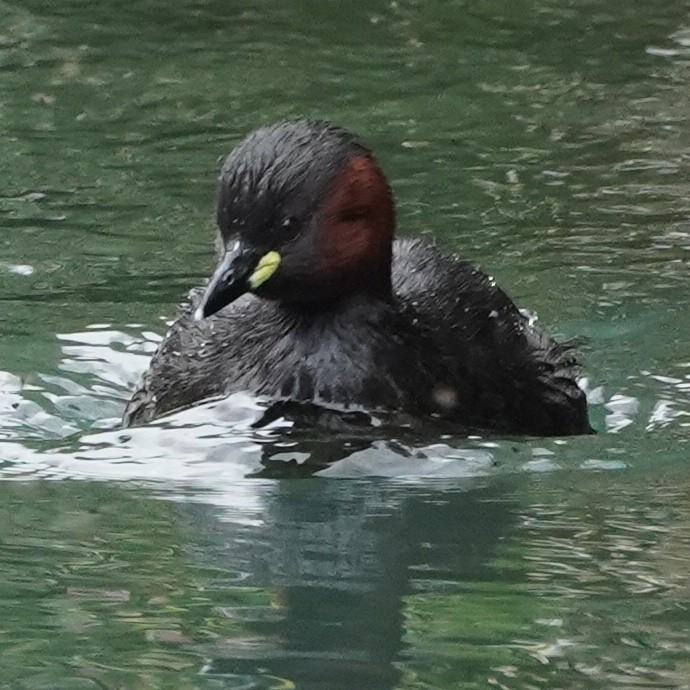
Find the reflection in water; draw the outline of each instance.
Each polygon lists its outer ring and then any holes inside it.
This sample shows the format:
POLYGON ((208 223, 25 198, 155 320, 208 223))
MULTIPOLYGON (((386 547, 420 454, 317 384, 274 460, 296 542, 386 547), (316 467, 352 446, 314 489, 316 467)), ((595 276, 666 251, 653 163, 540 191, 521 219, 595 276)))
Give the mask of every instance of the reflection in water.
POLYGON ((182 518, 201 538, 204 548, 190 547, 193 560, 226 572, 242 574, 242 588, 258 587, 272 592, 271 615, 263 609, 227 604, 222 614, 240 620, 249 639, 228 640, 205 651, 210 658, 203 671, 208 675, 226 677, 265 675, 288 679, 298 688, 335 689, 374 687, 378 690, 398 687, 401 675, 396 663, 405 656, 406 601, 420 592, 431 598, 461 589, 463 582, 472 583, 494 577, 490 559, 515 518, 515 506, 504 500, 498 487, 454 488, 433 483, 420 487, 362 482, 313 482, 286 482, 275 486, 252 519, 232 508, 209 521, 208 510, 190 504, 178 507, 182 518))
POLYGON ((686 473, 658 475, 654 483, 632 473, 586 471, 475 480, 238 480, 215 487, 182 485, 150 491, 114 484, 68 482, 2 482, 0 489, 3 558, 0 562, 0 610, 4 627, 2 681, 24 688, 88 688, 145 687, 219 689, 312 688, 316 689, 502 687, 511 690, 570 687, 587 689, 685 688, 690 652, 687 630, 690 506, 686 473))

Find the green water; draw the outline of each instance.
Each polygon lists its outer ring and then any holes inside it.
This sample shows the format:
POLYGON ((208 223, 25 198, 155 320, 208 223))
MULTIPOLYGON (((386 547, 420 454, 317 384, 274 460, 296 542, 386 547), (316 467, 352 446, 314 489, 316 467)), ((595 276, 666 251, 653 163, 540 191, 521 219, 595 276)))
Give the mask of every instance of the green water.
POLYGON ((596 0, 335 2, 182 0, 175 2, 0 1, 0 689, 205 689, 426 690, 465 688, 687 688, 690 682, 690 449, 690 3, 596 0), (333 438, 280 421, 259 432, 251 428, 261 403, 240 395, 125 434, 116 427, 128 395, 179 302, 213 267, 213 199, 218 161, 242 135, 262 123, 299 115, 330 119, 360 134, 379 156, 398 198, 401 233, 428 232, 477 263, 559 337, 580 337, 597 436, 571 439, 419 438, 401 429, 362 439, 333 438), (338 460, 315 477, 294 477, 285 460, 338 460))

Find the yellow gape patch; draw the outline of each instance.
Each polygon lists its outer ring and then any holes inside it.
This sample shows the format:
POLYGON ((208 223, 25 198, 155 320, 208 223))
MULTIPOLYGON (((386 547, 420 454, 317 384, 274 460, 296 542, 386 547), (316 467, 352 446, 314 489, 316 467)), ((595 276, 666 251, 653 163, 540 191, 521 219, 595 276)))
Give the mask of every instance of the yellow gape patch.
POLYGON ((267 281, 275 272, 280 264, 281 258, 280 254, 275 251, 270 251, 263 256, 258 263, 254 271, 249 278, 248 282, 252 290, 254 290, 267 281))

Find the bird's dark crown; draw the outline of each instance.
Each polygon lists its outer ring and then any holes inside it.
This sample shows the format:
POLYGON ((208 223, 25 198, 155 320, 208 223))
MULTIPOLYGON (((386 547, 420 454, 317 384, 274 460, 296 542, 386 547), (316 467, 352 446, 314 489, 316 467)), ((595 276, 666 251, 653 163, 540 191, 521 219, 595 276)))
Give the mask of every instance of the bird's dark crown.
POLYGON ((278 230, 287 218, 297 218, 303 223, 322 201, 329 183, 350 157, 358 155, 370 155, 369 151, 359 144, 352 135, 328 123, 304 120, 282 122, 263 127, 249 134, 227 157, 220 173, 217 213, 218 226, 224 240, 231 239, 236 235, 252 234, 256 235, 273 228, 278 230))

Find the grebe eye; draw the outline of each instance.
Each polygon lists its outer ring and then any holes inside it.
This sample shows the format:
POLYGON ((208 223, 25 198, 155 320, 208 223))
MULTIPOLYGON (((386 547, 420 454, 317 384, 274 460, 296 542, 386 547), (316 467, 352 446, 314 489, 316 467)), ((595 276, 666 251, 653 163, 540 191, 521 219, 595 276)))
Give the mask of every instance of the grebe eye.
POLYGON ((280 238, 283 240, 290 240, 296 237, 301 229, 301 224, 298 218, 293 217, 289 217, 282 221, 281 225, 280 238))

